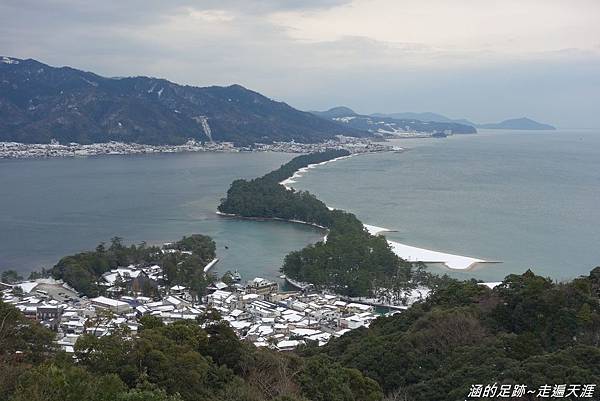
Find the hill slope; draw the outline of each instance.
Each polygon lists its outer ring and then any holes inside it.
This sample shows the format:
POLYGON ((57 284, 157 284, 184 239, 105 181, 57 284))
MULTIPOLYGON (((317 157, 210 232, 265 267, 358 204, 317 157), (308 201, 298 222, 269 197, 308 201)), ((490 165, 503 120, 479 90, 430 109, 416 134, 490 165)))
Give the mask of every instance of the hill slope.
POLYGON ((405 132, 434 133, 439 132, 449 132, 455 134, 471 134, 477 132, 473 126, 461 123, 450 121, 443 122, 431 121, 425 121, 411 118, 401 119, 380 115, 361 115, 346 107, 335 107, 326 111, 312 111, 312 113, 323 118, 326 118, 349 127, 359 130, 371 132, 372 134, 385 135, 392 135, 405 132))
POLYGON ((512 119, 508 119, 498 123, 492 123, 480 124, 474 123, 466 119, 452 119, 438 113, 426 112, 415 113, 413 112, 402 112, 398 113, 390 113, 386 114, 382 113, 375 113, 370 115, 374 117, 384 117, 398 119, 414 119, 423 121, 434 122, 456 123, 470 125, 477 128, 494 129, 521 130, 555 130, 556 128, 550 125, 535 121, 526 117, 512 119))
POLYGON ((299 111, 282 102, 278 102, 238 85, 226 87, 196 87, 179 85, 166 80, 146 77, 109 78, 67 67, 55 68, 31 59, 23 60, 0 56, 0 141, 14 141, 28 143, 48 143, 53 138, 63 142, 87 143, 117 141, 153 144, 181 144, 191 138, 201 140, 231 141, 242 144, 278 141, 319 142, 339 134, 362 136, 369 134, 316 117, 310 113, 299 111))
POLYGON ((474 126, 475 128, 476 124, 466 119, 452 119, 443 115, 438 113, 428 112, 400 112, 398 113, 391 113, 387 114, 383 113, 377 113, 371 114, 371 116, 378 117, 387 117, 397 119, 414 119, 422 121, 444 122, 449 123, 456 123, 474 126))
POLYGON ((555 127, 547 124, 540 123, 525 117, 521 118, 509 119, 498 123, 482 124, 478 126, 482 128, 493 129, 523 130, 555 130, 555 127))

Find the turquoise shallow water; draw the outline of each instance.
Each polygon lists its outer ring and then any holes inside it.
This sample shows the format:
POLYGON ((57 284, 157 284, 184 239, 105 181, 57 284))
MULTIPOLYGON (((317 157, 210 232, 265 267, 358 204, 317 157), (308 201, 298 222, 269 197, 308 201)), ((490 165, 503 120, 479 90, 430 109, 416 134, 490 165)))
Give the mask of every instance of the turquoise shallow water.
POLYGON ((192 153, 137 156, 115 156, 69 159, 23 160, 0 160, 0 270, 12 268, 25 272, 44 266, 50 267, 62 256, 79 251, 93 248, 101 241, 107 241, 115 235, 123 237, 127 242, 145 241, 155 244, 176 240, 185 234, 200 233, 211 235, 217 243, 220 261, 215 268, 220 272, 237 268, 246 280, 260 274, 269 278, 276 278, 284 255, 293 250, 320 239, 322 234, 311 227, 277 222, 256 222, 217 217, 215 213, 217 205, 234 179, 259 176, 290 160, 294 155, 277 153, 244 153, 238 154, 192 153))
POLYGON ((441 266, 430 266, 434 272, 446 272, 457 277, 474 277, 486 280, 498 280, 510 273, 532 268, 535 272, 561 280, 587 273, 600 263, 600 132, 590 131, 525 132, 488 130, 475 135, 454 136, 444 139, 421 139, 396 141, 408 150, 403 153, 375 154, 355 157, 311 170, 295 184, 296 188, 310 190, 329 205, 355 212, 363 222, 398 230, 387 237, 403 243, 435 250, 503 262, 499 264, 479 265, 476 270, 469 272, 449 271, 441 266))

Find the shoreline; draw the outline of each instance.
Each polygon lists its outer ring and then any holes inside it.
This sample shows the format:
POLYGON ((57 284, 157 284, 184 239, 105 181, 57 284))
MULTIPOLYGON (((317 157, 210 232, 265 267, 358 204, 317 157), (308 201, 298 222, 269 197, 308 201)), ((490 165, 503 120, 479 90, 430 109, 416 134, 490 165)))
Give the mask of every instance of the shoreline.
POLYGON ((206 273, 220 260, 218 259, 220 258, 216 257, 206 265, 203 269, 204 273, 206 273))
MULTIPOLYGON (((316 166, 326 165, 326 164, 345 159, 352 157, 356 155, 356 152, 346 156, 343 156, 322 162, 318 163, 310 164, 295 171, 292 176, 278 183, 283 186, 288 190, 292 190, 294 188, 289 185, 290 184, 296 183, 295 179, 300 178, 307 172, 311 169, 318 167, 316 166)), ((367 154, 366 152, 362 154, 367 154)))
MULTIPOLYGON (((464 271, 469 271, 479 264, 502 263, 498 261, 489 261, 477 258, 436 251, 404 244, 394 241, 388 239, 387 241, 393 251, 396 255, 409 262, 414 263, 420 262, 434 264, 442 264, 447 268, 451 270, 464 271)), ((304 173, 317 166, 347 158, 354 156, 354 154, 349 155, 314 164, 299 169, 289 178, 280 182, 287 190, 294 190, 290 184, 296 183, 295 179, 302 177, 304 173)), ((387 232, 397 232, 395 230, 363 223, 363 225, 371 235, 381 235, 387 232)), ((327 236, 323 239, 326 241, 327 236)))
POLYGON ((215 213, 221 217, 226 217, 254 221, 277 221, 281 222, 301 224, 311 226, 320 230, 325 231, 327 234, 329 230, 325 227, 317 224, 294 219, 286 219, 274 217, 257 217, 243 216, 235 214, 228 213, 224 213, 217 210, 215 213))

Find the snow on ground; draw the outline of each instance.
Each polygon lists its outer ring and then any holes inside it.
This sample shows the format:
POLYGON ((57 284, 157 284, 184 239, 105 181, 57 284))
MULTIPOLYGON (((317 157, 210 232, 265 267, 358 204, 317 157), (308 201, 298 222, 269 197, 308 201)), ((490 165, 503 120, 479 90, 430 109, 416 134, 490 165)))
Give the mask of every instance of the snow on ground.
POLYGON ((19 287, 23 290, 23 293, 27 294, 31 292, 36 286, 37 288, 38 283, 34 281, 30 281, 28 282, 24 282, 17 285, 19 287))
POLYGON ((441 263, 451 269, 461 270, 465 270, 469 269, 478 263, 486 263, 485 260, 469 257, 445 253, 411 246, 392 241, 388 241, 394 253, 405 260, 412 262, 441 263))
MULTIPOLYGON (((407 245, 388 240, 393 252, 400 257, 410 262, 440 263, 451 269, 460 270, 467 270, 479 263, 488 263, 487 261, 480 259, 430 250, 407 245)), ((352 156, 353 155, 336 158, 318 164, 312 164, 298 170, 289 178, 279 183, 291 191, 291 184, 296 183, 296 179, 300 177, 310 169, 352 156)), ((376 235, 395 231, 389 229, 367 224, 363 225, 371 235, 376 235)), ((330 211, 333 208, 329 207, 330 211)), ((326 242, 327 236, 324 239, 326 242)))
POLYGON ((481 283, 478 284, 486 286, 491 289, 492 289, 502 284, 502 282, 485 282, 481 283))
POLYGON ((391 232, 394 231, 386 228, 385 228, 367 224, 363 224, 363 225, 371 235, 377 235, 386 232, 391 232))
POLYGON ((289 178, 280 182, 279 184, 283 185, 286 189, 291 190, 290 184, 296 183, 295 179, 302 177, 308 170, 313 168, 340 160, 352 157, 353 153, 347 156, 343 156, 325 161, 320 163, 310 164, 307 166, 299 169, 289 178))
MULTIPOLYGON (((413 262, 441 263, 452 269, 463 270, 468 269, 478 263, 486 263, 485 260, 435 251, 411 246, 388 240, 393 252, 400 257, 408 261, 413 262)), ((376 235, 394 231, 389 229, 372 225, 364 224, 364 226, 371 235, 376 235)))
POLYGON ((205 266, 203 270, 205 273, 209 271, 219 260, 218 258, 215 258, 205 266))

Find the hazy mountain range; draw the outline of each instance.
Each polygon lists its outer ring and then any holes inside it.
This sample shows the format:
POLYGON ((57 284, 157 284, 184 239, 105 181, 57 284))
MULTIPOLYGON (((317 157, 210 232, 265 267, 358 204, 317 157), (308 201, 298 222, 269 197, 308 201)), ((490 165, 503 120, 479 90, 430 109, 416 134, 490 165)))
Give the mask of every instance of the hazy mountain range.
POLYGON ((56 68, 31 59, 24 60, 0 56, 0 141, 12 141, 28 143, 47 143, 53 138, 65 143, 71 142, 86 143, 117 141, 153 144, 179 144, 191 138, 198 140, 232 141, 241 144, 278 141, 319 142, 339 134, 354 136, 367 136, 367 132, 317 117, 310 113, 297 110, 282 102, 275 101, 239 85, 202 87, 182 86, 166 80, 147 77, 109 78, 67 67, 56 68))
POLYGON ((413 112, 403 112, 399 113, 388 113, 390 114, 377 113, 371 114, 372 116, 393 118, 398 119, 415 119, 423 121, 427 121, 466 124, 477 128, 496 129, 532 130, 555 130, 556 128, 550 125, 535 121, 526 117, 509 119, 496 123, 477 124, 466 119, 451 119, 441 114, 430 112, 421 112, 417 113, 413 112))
POLYGON ((466 120, 453 120, 437 113, 404 113, 361 115, 348 108, 337 107, 324 112, 304 112, 238 85, 202 87, 184 86, 162 79, 147 77, 108 78, 68 67, 53 67, 32 59, 25 60, 0 56, 0 141, 11 141, 27 143, 48 143, 54 138, 63 143, 75 142, 84 144, 98 142, 116 141, 152 144, 179 144, 191 139, 203 141, 229 141, 244 145, 258 142, 291 141, 315 143, 340 135, 357 136, 383 135, 409 131, 429 133, 441 132, 462 133, 476 133, 475 127, 514 129, 554 129, 549 126, 525 118, 505 121, 497 124, 474 124, 466 120))
POLYGON ((417 119, 409 116, 405 117, 398 115, 380 115, 382 114, 364 115, 359 114, 347 107, 342 106, 340 107, 335 107, 326 111, 312 111, 313 114, 348 126, 360 130, 364 130, 376 135, 392 135, 407 132, 418 132, 427 133, 448 132, 454 134, 472 134, 477 132, 475 128, 470 124, 461 123, 454 121, 440 121, 417 119))

